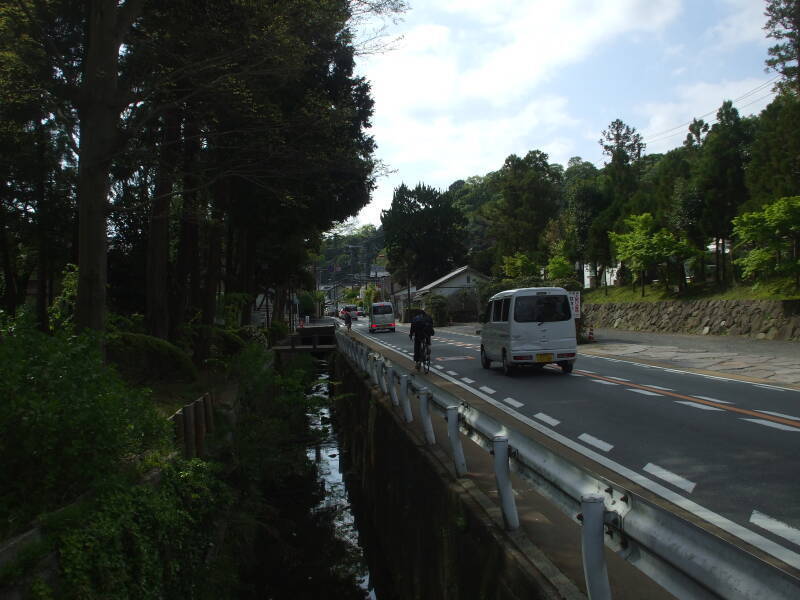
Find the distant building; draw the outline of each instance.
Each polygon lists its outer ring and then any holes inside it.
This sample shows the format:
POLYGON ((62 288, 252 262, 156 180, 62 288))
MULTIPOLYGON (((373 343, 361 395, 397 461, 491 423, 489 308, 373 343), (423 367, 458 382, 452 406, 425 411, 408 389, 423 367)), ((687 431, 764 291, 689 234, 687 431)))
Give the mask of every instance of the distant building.
POLYGON ((463 266, 432 282, 416 290, 414 297, 415 300, 423 300, 428 294, 434 294, 447 297, 452 296, 461 291, 468 290, 475 290, 478 282, 486 282, 489 278, 473 268, 468 266, 463 266))

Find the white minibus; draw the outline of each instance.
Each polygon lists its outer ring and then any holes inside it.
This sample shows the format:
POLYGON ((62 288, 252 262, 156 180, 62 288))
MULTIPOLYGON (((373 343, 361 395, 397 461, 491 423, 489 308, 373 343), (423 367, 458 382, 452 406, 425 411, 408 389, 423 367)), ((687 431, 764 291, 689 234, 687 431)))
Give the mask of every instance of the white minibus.
POLYGON ((490 368, 492 362, 501 362, 505 375, 511 375, 516 367, 526 365, 539 368, 551 362, 559 365, 565 374, 572 372, 577 353, 576 330, 568 294, 565 289, 556 287, 514 289, 500 292, 490 298, 482 319, 481 338, 481 363, 484 368, 490 368))
POLYGON ((395 317, 393 309, 393 305, 389 302, 376 302, 371 305, 369 315, 369 329, 370 333, 374 333, 380 330, 387 330, 393 332, 395 331, 395 317))

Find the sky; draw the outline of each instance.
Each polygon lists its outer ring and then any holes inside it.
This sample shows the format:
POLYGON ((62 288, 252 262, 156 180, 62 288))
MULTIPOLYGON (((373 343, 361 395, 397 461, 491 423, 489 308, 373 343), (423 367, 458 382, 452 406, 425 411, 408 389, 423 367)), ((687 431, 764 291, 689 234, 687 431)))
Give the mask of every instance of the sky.
POLYGON ((598 141, 610 122, 619 118, 643 135, 647 154, 664 152, 683 143, 689 122, 696 117, 712 122, 723 100, 732 100, 742 115, 757 114, 771 101, 773 73, 764 72, 769 41, 763 29, 765 0, 408 0, 410 8, 398 23, 387 23, 386 34, 394 40, 390 51, 359 55, 356 72, 370 81, 375 105, 371 131, 377 145, 376 157, 391 171, 378 179, 370 204, 357 215, 357 224, 380 224, 380 211, 390 208, 393 190, 403 182, 412 188, 419 182, 445 191, 455 181, 499 170, 507 156, 537 150, 547 153, 552 163, 565 164, 576 155, 601 167, 605 159, 598 141))

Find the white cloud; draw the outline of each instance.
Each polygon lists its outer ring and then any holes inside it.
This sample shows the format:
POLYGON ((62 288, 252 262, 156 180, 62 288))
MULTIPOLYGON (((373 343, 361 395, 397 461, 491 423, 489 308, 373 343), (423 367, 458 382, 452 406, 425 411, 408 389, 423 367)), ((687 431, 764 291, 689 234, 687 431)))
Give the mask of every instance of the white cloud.
POLYGON ((753 42, 760 42, 767 46, 766 36, 763 27, 767 20, 764 15, 765 3, 760 0, 724 0, 733 12, 720 22, 709 29, 706 34, 720 50, 744 43, 753 42))

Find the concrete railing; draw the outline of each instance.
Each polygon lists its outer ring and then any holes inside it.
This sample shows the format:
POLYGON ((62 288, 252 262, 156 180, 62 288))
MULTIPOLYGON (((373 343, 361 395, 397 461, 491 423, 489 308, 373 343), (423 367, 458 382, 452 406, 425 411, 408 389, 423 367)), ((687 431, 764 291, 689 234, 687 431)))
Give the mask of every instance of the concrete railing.
POLYGON ((447 420, 448 446, 457 476, 467 474, 467 467, 461 443, 465 437, 493 454, 495 474, 504 521, 508 530, 519 528, 519 522, 510 476, 511 469, 532 484, 535 489, 582 526, 582 550, 587 589, 591 599, 611 599, 604 553, 605 545, 679 598, 755 600, 760 599, 788 600, 800 598, 800 582, 791 575, 640 496, 567 460, 543 445, 424 380, 351 336, 337 331, 338 349, 400 408, 406 423, 419 419, 427 444, 436 444, 432 419, 440 415, 447 420))

